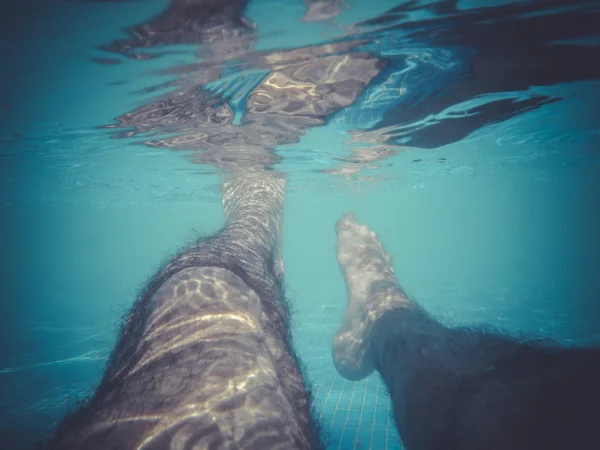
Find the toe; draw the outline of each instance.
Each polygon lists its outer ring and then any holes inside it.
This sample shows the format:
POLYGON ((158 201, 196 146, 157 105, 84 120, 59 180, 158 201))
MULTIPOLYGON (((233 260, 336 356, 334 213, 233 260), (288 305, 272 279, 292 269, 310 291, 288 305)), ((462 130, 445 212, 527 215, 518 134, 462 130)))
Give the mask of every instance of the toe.
POLYGON ((336 229, 338 233, 349 228, 351 226, 355 224, 356 224, 356 217, 354 213, 352 212, 346 212, 339 218, 336 224, 336 229))

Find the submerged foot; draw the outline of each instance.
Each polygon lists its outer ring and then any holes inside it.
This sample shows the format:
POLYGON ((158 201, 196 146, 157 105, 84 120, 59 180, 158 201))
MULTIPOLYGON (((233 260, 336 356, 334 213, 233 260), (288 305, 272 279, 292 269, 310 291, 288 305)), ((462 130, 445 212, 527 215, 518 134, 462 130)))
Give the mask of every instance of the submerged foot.
POLYGON ((375 368, 369 352, 369 335, 375 323, 384 313, 393 309, 410 307, 414 306, 402 290, 394 274, 389 254, 385 251, 376 234, 366 226, 358 224, 354 214, 346 213, 337 221, 336 228, 338 236, 337 245, 337 257, 345 279, 348 291, 347 309, 343 317, 341 325, 333 340, 332 357, 337 370, 345 378, 351 380, 359 380, 369 375, 375 368))

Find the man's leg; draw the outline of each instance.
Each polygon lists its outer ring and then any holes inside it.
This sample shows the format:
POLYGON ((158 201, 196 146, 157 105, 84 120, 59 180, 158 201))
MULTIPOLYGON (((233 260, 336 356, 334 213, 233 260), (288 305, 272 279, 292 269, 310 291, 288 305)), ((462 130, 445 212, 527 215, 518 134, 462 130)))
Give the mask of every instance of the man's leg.
POLYGON ((291 346, 287 311, 285 306, 278 271, 281 266, 278 251, 283 205, 283 180, 264 174, 239 176, 224 185, 223 199, 227 226, 215 237, 203 240, 176 257, 161 270, 135 305, 127 318, 100 385, 90 400, 61 423, 50 443, 50 449, 65 449, 305 449, 312 448, 318 439, 311 423, 308 396, 291 346))
POLYGON ((375 234, 367 227, 358 224, 352 214, 345 214, 337 223, 338 240, 337 254, 348 288, 348 306, 340 328, 333 341, 332 356, 337 369, 346 379, 357 380, 365 377, 375 370, 379 371, 392 398, 396 423, 407 450, 553 449, 582 448, 600 448, 600 440, 596 431, 600 417, 600 352, 596 349, 565 349, 530 343, 520 343, 507 337, 478 330, 452 329, 443 326, 431 318, 405 294, 395 277, 390 259, 375 234))

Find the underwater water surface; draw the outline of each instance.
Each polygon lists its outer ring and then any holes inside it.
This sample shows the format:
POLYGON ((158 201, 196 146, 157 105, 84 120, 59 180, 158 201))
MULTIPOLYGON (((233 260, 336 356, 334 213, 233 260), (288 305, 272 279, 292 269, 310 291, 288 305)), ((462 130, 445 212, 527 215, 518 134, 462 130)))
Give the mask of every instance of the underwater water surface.
POLYGON ((599 3, 590 1, 513 2, 349 0, 317 10, 313 2, 252 0, 216 24, 199 16, 193 28, 177 20, 167 1, 30 1, 1 6, 3 71, 0 111, 0 194, 1 242, 0 448, 33 448, 77 401, 93 392, 117 335, 119 324, 143 284, 164 260, 198 236, 214 233, 222 227, 221 175, 254 164, 284 173, 287 179, 283 239, 287 295, 293 307, 294 346, 305 366, 326 445, 332 449, 401 449, 384 386, 376 374, 355 383, 343 379, 332 366, 330 344, 345 309, 346 289, 335 256, 335 221, 344 211, 353 211, 378 234, 393 258, 395 271, 407 292, 443 323, 457 325, 487 324, 515 335, 544 336, 566 344, 600 344, 600 239, 600 94, 599 3))

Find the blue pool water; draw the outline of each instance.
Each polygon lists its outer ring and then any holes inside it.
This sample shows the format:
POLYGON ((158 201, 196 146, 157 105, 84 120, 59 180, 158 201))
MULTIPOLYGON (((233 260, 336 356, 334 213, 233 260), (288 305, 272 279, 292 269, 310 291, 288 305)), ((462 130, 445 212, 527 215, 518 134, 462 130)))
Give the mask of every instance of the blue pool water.
MULTIPOLYGON (((491 87, 464 74, 480 73, 488 79, 507 75, 475 68, 468 61, 472 50, 448 38, 448 46, 418 40, 407 31, 351 29, 350 25, 384 14, 399 2, 348 0, 348 8, 327 21, 301 22, 307 6, 295 1, 252 0, 245 12, 259 31, 251 52, 273 52, 318 45, 340 38, 366 40, 357 51, 376 53, 389 61, 352 105, 334 112, 319 126, 307 127, 294 142, 274 145, 279 160, 273 167, 287 174, 284 238, 287 294, 294 308, 293 331, 296 350, 306 367, 325 441, 330 449, 401 449, 384 386, 376 374, 356 384, 339 377, 331 361, 330 344, 345 308, 346 290, 335 256, 335 220, 349 209, 376 231, 393 257, 396 271, 406 291, 445 324, 488 324, 513 334, 543 335, 563 343, 600 344, 599 266, 600 130, 598 120, 600 73, 534 78, 522 86, 499 83, 491 87), (381 144, 390 155, 359 165, 351 150, 392 136, 381 144), (488 114, 486 104, 506 108, 475 126, 459 119, 488 114), (479 87, 461 97, 449 89, 465 92, 465 84, 479 87)), ((144 282, 167 257, 199 235, 213 233, 223 225, 219 168, 192 162, 192 151, 144 145, 144 134, 120 140, 112 130, 97 128, 169 91, 169 87, 152 93, 148 89, 178 77, 160 70, 197 62, 193 45, 176 45, 171 54, 140 61, 97 49, 123 35, 121 30, 155 15, 165 7, 165 1, 105 2, 55 2, 23 2, 3 12, 3 77, 0 115, 1 321, 0 350, 0 448, 33 448, 73 403, 93 391, 115 339, 118 324, 144 282), (120 64, 100 64, 94 58, 116 58, 120 64)), ((206 85, 226 99, 242 122, 247 96, 270 71, 262 67, 241 67, 226 63, 223 77, 206 85)), ((597 34, 569 37, 590 51, 590 65, 597 52, 597 34)), ((425 24, 436 17, 435 10, 423 9, 411 13, 409 23, 425 24)), ((492 3, 459 2, 466 12, 492 3)), ((444 35, 440 24, 422 32, 444 35)), ((592 2, 582 2, 572 10, 591 8, 592 2)), ((511 62, 526 65, 528 60, 516 58, 511 62)))

